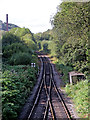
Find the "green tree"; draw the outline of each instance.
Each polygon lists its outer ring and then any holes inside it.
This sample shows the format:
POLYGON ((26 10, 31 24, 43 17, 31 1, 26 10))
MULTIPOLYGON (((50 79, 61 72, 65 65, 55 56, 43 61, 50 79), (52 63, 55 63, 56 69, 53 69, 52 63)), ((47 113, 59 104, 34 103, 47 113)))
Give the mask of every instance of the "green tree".
POLYGON ((88 41, 89 25, 88 20, 89 16, 90 2, 83 3, 67 2, 61 2, 63 3, 58 6, 58 10, 56 14, 53 18, 51 22, 53 26, 54 31, 56 35, 55 39, 57 52, 56 53, 58 58, 60 59, 61 63, 66 64, 64 65, 69 65, 73 66, 75 70, 79 70, 83 72, 84 72, 88 69, 86 63, 87 65, 87 53, 86 55, 88 41))

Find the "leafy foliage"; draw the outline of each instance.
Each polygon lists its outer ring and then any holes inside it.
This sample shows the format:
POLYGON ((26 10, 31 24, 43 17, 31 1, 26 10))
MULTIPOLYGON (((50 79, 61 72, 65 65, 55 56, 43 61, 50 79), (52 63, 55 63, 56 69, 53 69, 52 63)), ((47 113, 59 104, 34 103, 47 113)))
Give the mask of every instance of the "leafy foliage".
POLYGON ((67 94, 71 97, 72 97, 76 106, 76 108, 81 118, 87 118, 89 113, 89 108, 88 93, 88 88, 90 85, 90 83, 88 83, 88 80, 83 81, 79 82, 75 85, 71 85, 67 84, 67 86, 65 88, 67 94))
POLYGON ((32 49, 32 51, 37 49, 36 42, 34 38, 33 34, 29 29, 25 28, 14 28, 10 30, 10 33, 12 33, 19 37, 20 37, 21 41, 25 43, 28 47, 32 49))
POLYGON ((27 98, 29 95, 35 83, 37 74, 37 61, 38 61, 37 56, 35 52, 36 48, 37 50, 36 44, 34 40, 33 35, 30 31, 29 29, 21 28, 15 28, 8 32, 4 33, 4 34, 2 38, 3 58, 3 71, 2 78, 3 76, 2 85, 2 91, 3 89, 2 95, 2 99, 3 107, 2 105, 3 119, 6 120, 16 120, 18 116, 21 109, 25 103, 27 98), (32 62, 36 63, 36 67, 35 68, 31 68, 31 62, 32 62), (13 66, 10 66, 11 65, 13 66))
POLYGON ((37 47, 33 37, 33 35, 30 31, 29 29, 21 28, 15 28, 11 29, 11 31, 4 34, 2 38, 2 43, 3 47, 2 45, 3 51, 3 61, 5 61, 10 64, 14 65, 15 63, 15 65, 18 64, 26 64, 26 65, 31 63, 32 59, 32 55, 35 55, 35 51, 37 50, 37 47), (11 33, 14 32, 13 34, 11 33))
POLYGON ((54 37, 54 41, 56 45, 56 55, 58 59, 58 63, 56 63, 56 67, 57 67, 62 76, 62 80, 63 80, 65 84, 67 84, 65 89, 69 96, 73 98, 74 102, 75 102, 78 113, 80 113, 81 119, 82 117, 84 118, 88 117, 89 110, 88 109, 89 105, 88 98, 89 98, 88 93, 88 87, 89 85, 88 80, 83 81, 79 82, 75 85, 70 85, 66 83, 70 82, 68 80, 68 72, 72 71, 73 70, 81 72, 82 72, 86 75, 86 79, 89 73, 89 51, 89 40, 88 40, 90 35, 89 32, 89 25, 90 13, 89 15, 90 7, 90 2, 63 2, 58 6, 57 11, 57 12, 54 16, 51 21, 52 26, 53 24, 54 37))
POLYGON ((61 79, 62 77, 64 87, 68 82, 69 84, 69 78, 68 73, 73 70, 73 68, 69 66, 65 66, 64 64, 59 64, 59 62, 57 62, 56 65, 56 67, 59 72, 62 76, 61 79))
POLYGON ((28 39, 34 41, 36 43, 35 39, 34 38, 33 33, 27 28, 14 28, 10 30, 10 33, 16 34, 15 35, 20 37, 22 39, 20 40, 24 40, 23 41, 27 39, 28 41, 28 39))
POLYGON ((30 66, 26 65, 10 66, 5 66, 4 64, 3 68, 3 72, 2 77, 3 78, 2 85, 2 102, 3 106, 2 110, 3 114, 3 119, 8 120, 12 120, 12 119, 16 120, 20 110, 25 103, 25 102, 31 91, 34 85, 36 80, 36 76, 37 70, 34 69, 36 68, 31 68, 30 66))
POLYGON ((58 6, 58 10, 56 14, 53 18, 51 23, 52 23, 54 27, 53 28, 55 32, 56 35, 54 39, 56 43, 56 54, 58 58, 59 58, 61 62, 59 63, 62 63, 66 65, 72 66, 74 69, 79 71, 84 72, 88 71, 87 60, 87 52, 88 46, 87 48, 88 42, 89 25, 88 20, 89 16, 90 2, 83 3, 67 2, 61 2, 63 3, 58 6))
POLYGON ((11 33, 7 32, 3 35, 2 40, 2 44, 3 46, 10 45, 13 43, 19 42, 20 43, 21 42, 19 37, 11 33))
POLYGON ((55 51, 56 45, 54 41, 54 39, 53 30, 48 30, 42 33, 40 33, 34 34, 34 37, 37 43, 38 49, 39 50, 44 52, 48 54, 55 55, 55 51))
POLYGON ((40 41, 47 40, 48 41, 53 39, 52 33, 53 34, 52 30, 49 30, 48 28, 48 30, 42 33, 38 33, 34 34, 34 37, 37 42, 40 41))
POLYGON ((28 47, 27 47, 23 44, 22 46, 22 43, 12 43, 11 45, 3 46, 3 57, 7 58, 12 56, 13 54, 19 52, 17 53, 22 52, 27 52, 32 53, 30 48, 29 50, 28 47))
POLYGON ((28 53, 22 52, 18 52, 20 53, 16 53, 12 55, 8 63, 11 65, 26 65, 31 63, 32 56, 28 53))
POLYGON ((12 33, 20 37, 25 36, 27 34, 31 34, 31 31, 29 29, 23 28, 14 28, 10 30, 10 33, 12 33))

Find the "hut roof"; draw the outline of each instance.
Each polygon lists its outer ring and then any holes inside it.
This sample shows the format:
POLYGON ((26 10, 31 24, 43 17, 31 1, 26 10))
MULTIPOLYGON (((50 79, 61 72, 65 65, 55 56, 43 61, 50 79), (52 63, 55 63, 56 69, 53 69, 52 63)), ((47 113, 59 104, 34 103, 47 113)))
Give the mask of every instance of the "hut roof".
POLYGON ((83 75, 84 77, 84 74, 82 73, 80 73, 76 71, 71 71, 73 72, 69 72, 69 75, 74 76, 83 75))

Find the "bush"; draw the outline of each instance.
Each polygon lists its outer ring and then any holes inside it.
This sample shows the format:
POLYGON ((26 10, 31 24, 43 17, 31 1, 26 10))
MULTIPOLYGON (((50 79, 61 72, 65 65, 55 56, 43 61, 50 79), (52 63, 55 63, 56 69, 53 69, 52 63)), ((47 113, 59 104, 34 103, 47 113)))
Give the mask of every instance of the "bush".
POLYGON ((2 38, 2 45, 4 46, 9 45, 13 43, 18 43, 16 42, 20 43, 21 42, 20 37, 17 36, 11 33, 8 32, 4 34, 2 38))
POLYGON ((36 80, 36 76, 37 70, 34 68, 32 68, 28 65, 20 65, 16 66, 4 66, 6 70, 7 67, 8 69, 3 72, 2 77, 3 78, 2 85, 2 105, 3 103, 2 110, 3 120, 16 120, 19 114, 21 109, 25 103, 26 101, 26 100, 30 94, 30 93, 32 89, 35 84, 36 80))
POLYGON ((65 85, 68 83, 69 83, 69 77, 68 73, 74 69, 70 66, 67 66, 63 64, 59 64, 57 61, 56 66, 56 67, 62 76, 62 79, 65 85))
POLYGON ((10 45, 6 45, 8 46, 3 47, 3 57, 8 58, 10 58, 13 54, 19 52, 17 53, 22 52, 30 52, 31 53, 30 49, 23 44, 21 43, 13 43, 10 45))
POLYGON ((12 55, 8 63, 12 65, 24 65, 31 64, 32 57, 29 53, 21 52, 20 53, 16 53, 12 55))
MULTIPOLYGON (((7 33, 5 33, 2 38, 2 42, 3 44, 2 49, 3 47, 2 53, 3 51, 3 62, 8 63, 12 65, 24 64, 26 65, 31 63, 32 58, 32 54, 36 55, 35 54, 35 49, 36 51, 37 47, 34 41, 28 38, 27 37, 26 35, 23 41, 23 38, 21 41, 21 38, 9 32, 7 33)), ((22 34, 26 33, 25 34, 29 32, 30 34, 30 35, 28 34, 28 37, 31 37, 32 36, 33 39, 33 36, 27 28, 25 32, 25 29, 18 29, 23 31, 21 31, 22 34)))
POLYGON ((56 55, 56 45, 54 41, 52 40, 53 41, 48 41, 48 47, 50 51, 50 54, 54 56, 56 55))
POLYGON ((24 36, 26 34, 31 34, 31 31, 27 28, 14 28, 10 30, 10 32, 15 34, 16 35, 20 37, 24 36))
POLYGON ((81 81, 74 85, 71 85, 67 84, 65 88, 66 93, 71 97, 72 97, 76 106, 76 108, 80 116, 81 117, 86 118, 84 117, 88 117, 89 111, 89 103, 88 98, 89 100, 88 93, 88 86, 90 86, 89 84, 90 84, 89 82, 88 84, 88 80, 82 81, 84 80, 81 81))

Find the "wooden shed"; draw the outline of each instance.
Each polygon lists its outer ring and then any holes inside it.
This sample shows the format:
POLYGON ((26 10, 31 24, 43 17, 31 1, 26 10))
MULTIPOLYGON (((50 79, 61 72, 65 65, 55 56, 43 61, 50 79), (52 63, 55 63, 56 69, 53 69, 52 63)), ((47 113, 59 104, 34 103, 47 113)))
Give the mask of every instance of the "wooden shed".
POLYGON ((73 72, 69 72, 69 76, 70 84, 74 84, 73 83, 72 77, 75 76, 86 76, 82 73, 80 73, 76 71, 71 71, 73 72))

